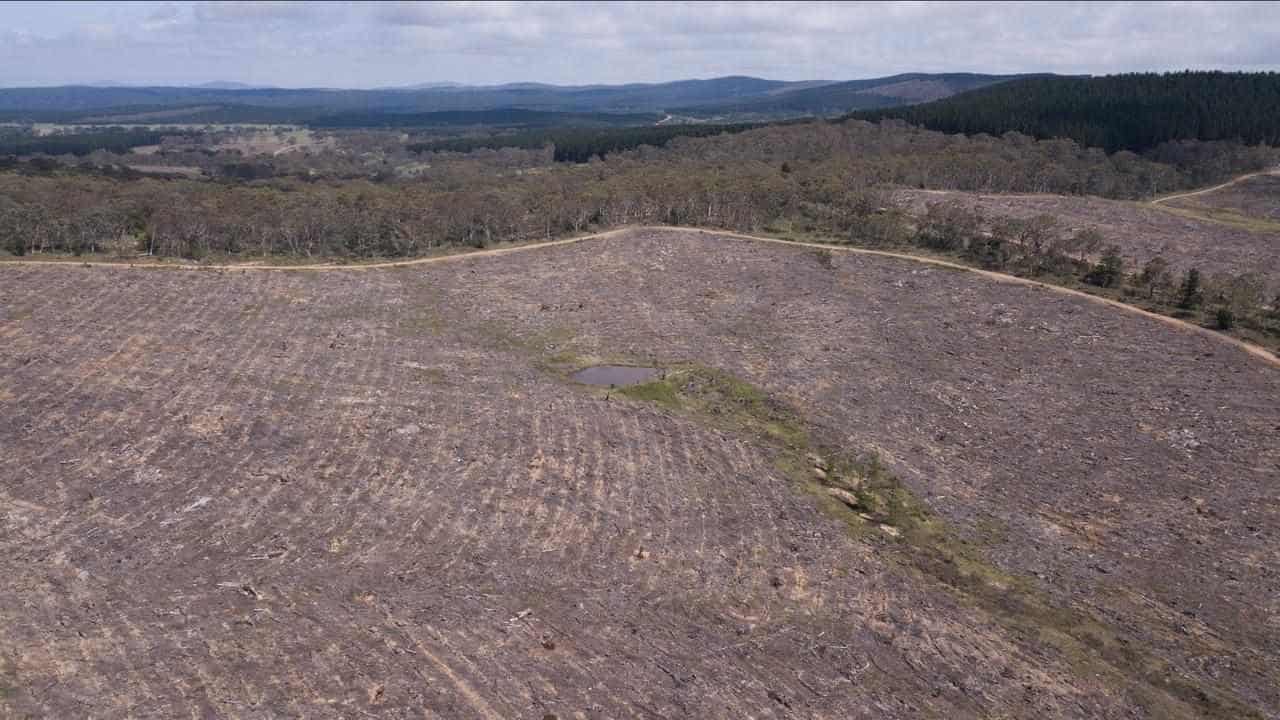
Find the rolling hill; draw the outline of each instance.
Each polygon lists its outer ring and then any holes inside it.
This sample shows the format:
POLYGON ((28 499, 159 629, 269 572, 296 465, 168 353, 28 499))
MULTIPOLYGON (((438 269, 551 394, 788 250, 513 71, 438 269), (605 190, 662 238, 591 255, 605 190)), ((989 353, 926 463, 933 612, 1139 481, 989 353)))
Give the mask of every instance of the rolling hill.
POLYGON ((119 107, 168 107, 204 104, 240 105, 267 108, 318 108, 332 112, 346 111, 427 112, 455 110, 482 110, 506 107, 573 112, 612 111, 658 111, 670 106, 732 101, 762 95, 792 86, 807 87, 811 83, 793 83, 735 76, 703 80, 690 80, 653 84, 562 86, 522 83, 494 86, 436 86, 421 88, 362 90, 313 88, 137 87, 106 87, 74 86, 0 89, 0 111, 46 112, 51 111, 97 111, 119 107))
POLYGON ((723 100, 702 105, 676 109, 681 113, 700 117, 730 114, 787 115, 823 115, 844 113, 854 110, 908 105, 941 99, 971 90, 1030 76, 1024 75, 991 75, 967 73, 932 74, 910 73, 879 78, 830 83, 796 88, 784 88, 768 94, 740 100, 723 100))
POLYGON ((655 113, 560 112, 511 108, 496 108, 487 110, 459 110, 413 113, 349 112, 323 116, 310 122, 311 126, 321 128, 427 127, 485 126, 491 127, 538 128, 567 127, 578 128, 651 125, 663 117, 655 113))
MULTIPOLYGON (((297 89, 230 87, 228 82, 195 87, 74 86, 0 89, 0 120, 77 123, 146 122, 323 122, 323 118, 418 113, 468 112, 516 109, 549 113, 649 113, 676 112, 696 118, 718 118, 839 114, 854 110, 922 102, 1007 80, 1015 76, 913 73, 882 78, 841 82, 817 80, 788 82, 740 76, 646 84, 561 86, 532 83, 516 83, 492 86, 457 86, 445 84, 366 90, 311 88, 297 89)), ((374 125, 407 125, 403 117, 370 122, 374 125)))

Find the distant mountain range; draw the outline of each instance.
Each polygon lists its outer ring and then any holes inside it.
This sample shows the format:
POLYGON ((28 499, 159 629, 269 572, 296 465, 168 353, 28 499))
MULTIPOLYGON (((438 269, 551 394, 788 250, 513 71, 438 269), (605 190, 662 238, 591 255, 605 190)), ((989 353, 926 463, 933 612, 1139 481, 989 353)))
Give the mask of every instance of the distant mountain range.
POLYGON ((196 88, 205 89, 236 90, 265 89, 271 89, 271 86, 266 86, 227 81, 214 81, 191 86, 196 88))
POLYGON ((968 91, 1034 75, 990 75, 966 73, 931 74, 911 73, 872 79, 824 83, 799 87, 789 87, 757 96, 717 101, 687 108, 677 108, 672 111, 697 116, 730 114, 736 117, 746 114, 772 116, 819 115, 837 115, 849 111, 902 106, 937 100, 968 91))
POLYGON ((77 86, 0 89, 0 119, 10 121, 44 121, 82 123, 318 122, 340 116, 344 126, 363 115, 381 117, 370 125, 413 125, 437 113, 518 110, 577 114, 633 114, 637 120, 652 113, 676 115, 681 121, 755 119, 840 114, 858 110, 900 106, 929 101, 1024 76, 957 73, 939 74, 914 73, 866 80, 787 82, 740 76, 646 84, 563 86, 534 83, 475 86, 435 83, 369 90, 309 88, 263 88, 228 82, 214 82, 191 87, 77 86))

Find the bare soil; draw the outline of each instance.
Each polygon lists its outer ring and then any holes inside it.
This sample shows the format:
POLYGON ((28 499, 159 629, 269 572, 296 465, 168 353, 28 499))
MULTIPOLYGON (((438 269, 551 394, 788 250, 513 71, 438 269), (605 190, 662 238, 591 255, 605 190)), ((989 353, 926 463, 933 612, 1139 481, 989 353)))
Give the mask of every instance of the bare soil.
POLYGON ((750 242, 690 231, 634 231, 599 240, 397 268, 316 272, 164 272, 118 267, 5 265, 0 275, 0 693, 0 715, 44 717, 778 717, 1191 717, 1239 707, 1258 717, 1280 717, 1280 446, 1280 371, 1223 341, 1077 297, 903 260, 750 242), (913 567, 903 539, 850 532, 857 521, 826 509, 778 464, 778 447, 710 420, 570 381, 570 371, 602 361, 662 367, 693 363, 730 372, 795 411, 821 446, 856 454, 875 449, 920 500, 989 558, 992 569, 1091 619, 1143 667, 1126 668, 1061 641, 1051 618, 1029 630, 1011 583, 1007 612, 977 602, 913 567), (1161 687, 1198 688, 1206 704, 1161 687))

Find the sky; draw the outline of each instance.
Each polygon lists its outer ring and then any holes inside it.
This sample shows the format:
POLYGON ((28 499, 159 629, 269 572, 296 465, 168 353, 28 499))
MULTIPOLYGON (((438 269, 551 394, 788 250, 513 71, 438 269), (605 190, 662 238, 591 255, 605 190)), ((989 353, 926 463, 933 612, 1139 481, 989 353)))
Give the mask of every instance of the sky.
POLYGON ((446 81, 475 84, 533 81, 566 84, 649 82, 746 74, 784 80, 847 80, 915 71, 1105 73, 1191 69, 1280 70, 1280 3, 952 3, 771 2, 763 3, 590 3, 96 2, 66 3, 0 2, 0 87, 106 83, 180 85, 225 81, 284 87, 382 87, 446 81))

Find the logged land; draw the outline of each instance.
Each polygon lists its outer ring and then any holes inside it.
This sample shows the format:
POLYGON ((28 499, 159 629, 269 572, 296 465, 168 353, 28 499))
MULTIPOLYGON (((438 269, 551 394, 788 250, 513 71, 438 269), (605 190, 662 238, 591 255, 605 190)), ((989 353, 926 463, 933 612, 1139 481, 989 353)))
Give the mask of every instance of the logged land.
POLYGON ((1280 170, 1254 175, 1204 191, 1180 194, 1162 201, 1167 206, 1205 214, 1212 218, 1219 218, 1223 221, 1280 233, 1280 170))
POLYGON ((950 191, 900 190, 895 194, 911 211, 923 211, 930 203, 957 203, 993 217, 1031 218, 1040 215, 1054 216, 1064 232, 1092 228, 1102 231, 1107 243, 1118 246, 1130 267, 1140 267, 1148 260, 1159 255, 1180 271, 1195 268, 1205 273, 1257 273, 1272 282, 1280 280, 1280 221, 1266 222, 1265 213, 1277 206, 1277 195, 1258 192, 1258 188, 1273 187, 1276 177, 1264 175, 1206 194, 1173 199, 1168 205, 1105 199, 1100 197, 1039 194, 987 194, 950 191), (1249 208, 1224 214, 1219 208, 1228 209, 1233 202, 1249 208))
POLYGON ((1221 339, 1067 294, 905 260, 737 240, 698 231, 634 230, 576 243, 396 268, 295 272, 199 271, 33 265, 0 266, 0 628, 0 710, 14 717, 123 716, 549 718, 646 717, 1280 717, 1280 406, 1280 369, 1221 339), (664 367, 667 379, 621 392, 575 385, 568 374, 598 361, 664 367), (837 502, 802 457, 836 476, 853 467, 893 491, 889 511, 837 502))

